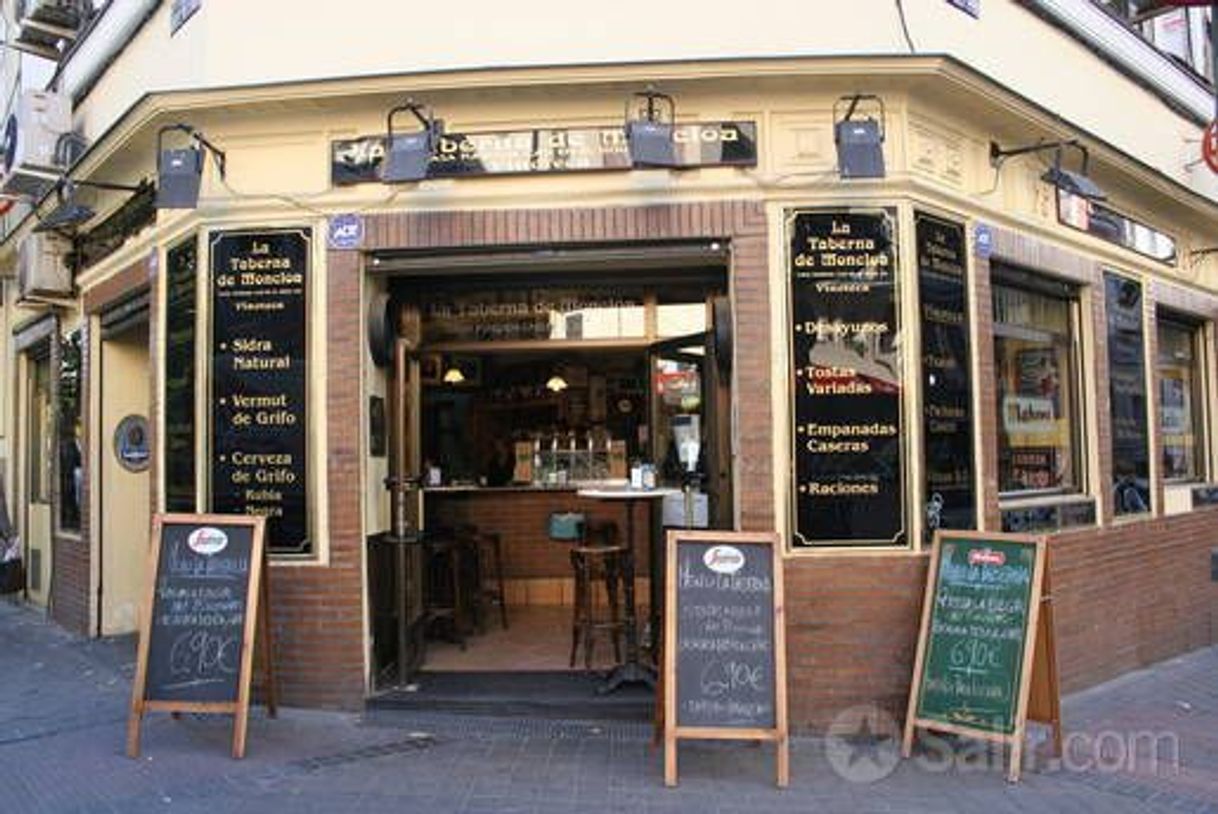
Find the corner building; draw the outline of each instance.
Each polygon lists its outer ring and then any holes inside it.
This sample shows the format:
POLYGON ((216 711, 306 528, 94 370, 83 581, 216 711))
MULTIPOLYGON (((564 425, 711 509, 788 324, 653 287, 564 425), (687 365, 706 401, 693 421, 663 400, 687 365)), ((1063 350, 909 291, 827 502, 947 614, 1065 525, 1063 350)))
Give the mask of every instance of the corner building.
MULTIPOLYGON (((78 148, 61 168, 92 215, 35 233, 66 201, 62 187, 25 197, 4 216, 4 437, 8 502, 25 548, 26 597, 77 633, 103 636, 134 630, 143 580, 152 511, 254 511, 270 517, 272 620, 285 703, 357 709, 416 669, 428 670, 445 643, 425 642, 425 554, 392 543, 394 529, 474 526, 500 536, 506 612, 562 619, 551 633, 566 658, 573 580, 566 550, 553 541, 552 515, 575 511, 624 527, 650 528, 647 506, 610 505, 577 495, 580 482, 627 478, 633 460, 654 462, 661 485, 682 486, 683 443, 695 441, 692 522, 714 528, 779 531, 785 545, 790 712, 795 729, 813 732, 856 703, 904 711, 933 528, 1048 532, 1062 688, 1068 692, 1215 641, 1218 586, 1211 580, 1218 473, 1213 424, 1218 293, 1218 182, 1199 157, 1214 87, 1104 3, 986 1, 974 14, 951 3, 863 1, 822 8, 770 0, 731 20, 635 2, 583 18, 566 6, 487 7, 461 22, 449 10, 366 0, 317 17, 291 2, 145 2, 95 15, 40 86, 66 100, 78 148), (674 168, 633 167, 624 123, 645 117, 650 84, 675 104, 674 168), (194 132, 224 155, 202 149, 201 189, 194 208, 155 208, 158 149, 188 149, 194 132), (386 184, 386 130, 419 131, 408 98, 442 124, 424 179, 386 184)), ((653 587, 646 545, 637 542, 635 589, 643 609, 653 587)), ((497 653, 501 669, 528 669, 527 657, 497 653)))

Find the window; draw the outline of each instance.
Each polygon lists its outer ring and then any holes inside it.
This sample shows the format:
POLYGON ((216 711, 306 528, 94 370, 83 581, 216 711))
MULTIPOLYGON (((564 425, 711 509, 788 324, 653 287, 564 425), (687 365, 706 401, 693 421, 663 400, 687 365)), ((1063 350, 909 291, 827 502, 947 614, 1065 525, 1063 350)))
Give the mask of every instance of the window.
POLYGON ((1112 489, 1114 510, 1117 516, 1150 512, 1150 446, 1142 285, 1138 281, 1109 272, 1104 272, 1110 419, 1111 424, 1112 489))
POLYGON ((1125 22, 1135 31, 1162 53, 1200 77, 1212 81, 1212 69, 1208 33, 1210 9, 1165 6, 1152 0, 1093 0, 1097 4, 1125 22))
POLYGON ((47 504, 51 503, 52 465, 54 458, 51 400, 51 381, 49 349, 45 349, 37 356, 30 354, 30 365, 28 407, 28 433, 29 437, 28 456, 29 499, 31 503, 47 504))
POLYGON ((58 429, 57 438, 58 450, 59 505, 58 516, 60 530, 79 531, 81 522, 83 475, 83 448, 81 410, 81 369, 82 345, 80 332, 76 331, 62 339, 60 346, 60 357, 58 391, 58 429))
POLYGON ((1170 481, 1190 481, 1203 480, 1205 476, 1205 437, 1202 405, 1201 330, 1199 326, 1169 315, 1160 315, 1158 322, 1158 355, 1156 369, 1160 398, 1159 427, 1161 435, 1163 479, 1170 481))
POLYGON ((1077 319, 1077 295, 1072 287, 1035 277, 1022 272, 1009 271, 996 279, 993 292, 999 452, 999 490, 1004 493, 1061 493, 1082 491, 1081 420, 1077 358, 1074 341, 1077 319))
POLYGON ((170 250, 167 254, 167 283, 165 377, 165 508, 172 512, 192 512, 196 511, 195 428, 196 279, 197 267, 197 247, 193 239, 170 250))

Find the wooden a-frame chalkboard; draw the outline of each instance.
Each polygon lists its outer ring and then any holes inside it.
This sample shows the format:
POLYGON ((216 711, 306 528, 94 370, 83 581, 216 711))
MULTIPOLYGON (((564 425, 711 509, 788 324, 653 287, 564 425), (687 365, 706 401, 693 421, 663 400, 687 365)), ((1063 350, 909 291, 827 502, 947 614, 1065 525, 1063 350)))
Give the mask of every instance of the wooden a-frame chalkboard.
POLYGON ((776 785, 786 787, 789 781, 789 752, 782 556, 780 538, 772 532, 668 531, 667 546, 662 672, 659 692, 663 697, 662 719, 665 747, 665 785, 677 785, 677 744, 680 739, 723 739, 774 742, 776 749, 776 785))
POLYGON ((931 554, 903 740, 903 757, 910 757, 916 729, 936 730, 1010 746, 1009 781, 1019 780, 1027 719, 1051 725, 1054 753, 1060 757, 1062 746, 1059 693, 1051 600, 1047 564, 1047 541, 1043 536, 937 530, 931 554))
POLYGON ((234 716, 232 756, 244 757, 255 645, 259 647, 268 715, 275 717, 277 692, 273 670, 264 538, 265 518, 245 515, 185 514, 157 514, 153 519, 145 601, 141 611, 138 652, 128 727, 127 752, 131 758, 139 756, 142 718, 146 711, 205 713, 228 713, 234 716))

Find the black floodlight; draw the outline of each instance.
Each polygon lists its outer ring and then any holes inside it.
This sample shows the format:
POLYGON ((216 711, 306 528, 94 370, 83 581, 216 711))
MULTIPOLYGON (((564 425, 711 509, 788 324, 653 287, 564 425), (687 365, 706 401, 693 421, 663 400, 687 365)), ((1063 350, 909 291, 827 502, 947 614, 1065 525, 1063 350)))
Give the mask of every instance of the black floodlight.
POLYGON ((157 182, 155 205, 157 209, 195 209, 198 201, 205 151, 211 153, 216 163, 221 179, 225 177, 225 153, 217 148, 192 126, 180 123, 163 127, 158 131, 157 182), (174 131, 187 134, 191 141, 186 146, 168 149, 164 147, 164 139, 167 134, 174 131))
POLYGON ((656 167, 671 168, 678 165, 673 135, 675 120, 675 102, 671 96, 656 91, 650 87, 645 91, 636 93, 626 102, 625 129, 632 165, 637 168, 656 167), (632 111, 633 103, 642 101, 637 113, 632 111), (666 110, 667 119, 663 118, 666 110))
POLYGON ((1000 168, 1005 159, 1014 156, 1050 150, 1054 150, 1055 155, 1054 162, 1040 178, 1060 190, 1093 201, 1106 201, 1106 193, 1088 177, 1089 155, 1087 148, 1074 139, 1039 143, 1015 148, 1003 149, 997 143, 991 142, 990 149, 990 162, 993 167, 1000 168), (1062 167, 1063 151, 1068 147, 1077 150, 1081 156, 1080 172, 1073 172, 1062 167))
POLYGON ((872 94, 855 94, 838 99, 834 106, 834 138, 838 161, 839 178, 848 179, 866 179, 885 178, 886 172, 882 148, 885 138, 885 125, 886 113, 882 99, 872 94), (855 119, 860 102, 868 102, 871 109, 878 112, 878 118, 873 115, 855 119), (838 115, 844 105, 846 111, 838 115))
POLYGON ((32 231, 36 232, 59 231, 73 228, 90 220, 96 213, 94 209, 79 202, 72 191, 61 202, 46 218, 41 218, 32 231))
POLYGON ((427 176, 430 162, 435 152, 442 129, 430 110, 408 98, 404 104, 390 110, 387 117, 387 129, 386 150, 381 169, 381 179, 387 183, 395 183, 424 180, 427 176), (395 131, 394 126, 395 115, 410 112, 422 126, 420 130, 408 132, 395 131))

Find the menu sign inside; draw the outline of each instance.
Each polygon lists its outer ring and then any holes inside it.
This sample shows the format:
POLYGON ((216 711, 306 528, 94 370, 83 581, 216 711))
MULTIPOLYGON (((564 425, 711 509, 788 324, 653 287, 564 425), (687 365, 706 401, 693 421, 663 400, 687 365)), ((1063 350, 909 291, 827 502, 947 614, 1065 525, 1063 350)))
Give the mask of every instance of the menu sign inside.
POLYGON ((795 546, 834 544, 887 545, 905 543, 901 413, 902 388, 894 240, 895 216, 891 211, 795 211, 788 220, 792 371, 795 546))
POLYGON ((212 327, 212 425, 213 431, 212 510, 230 514, 252 514, 267 517, 268 551, 287 554, 310 554, 307 517, 307 287, 311 232, 307 229, 218 233, 211 242, 213 292, 212 327))
POLYGON ((967 257, 964 225, 919 212, 915 214, 915 224, 921 317, 922 367, 924 379, 923 412, 926 489, 925 525, 927 540, 937 528, 970 529, 976 526, 971 379, 966 281, 967 257))
POLYGON ((1149 474, 1150 462, 1145 372, 1142 285, 1134 280, 1105 271, 1110 403, 1112 427, 1113 483, 1114 510, 1117 515, 1142 513, 1150 511, 1149 474))
MULTIPOLYGON (((428 166, 428 178, 614 170, 627 170, 633 167, 625 131, 621 126, 595 128, 537 129, 472 133, 446 133, 441 136, 428 166)), ((756 122, 747 121, 718 121, 680 124, 674 128, 673 141, 677 167, 724 166, 755 166, 757 162, 756 122)), ((386 135, 377 135, 331 142, 331 180, 334 185, 380 182, 380 166, 384 158, 386 135)))

